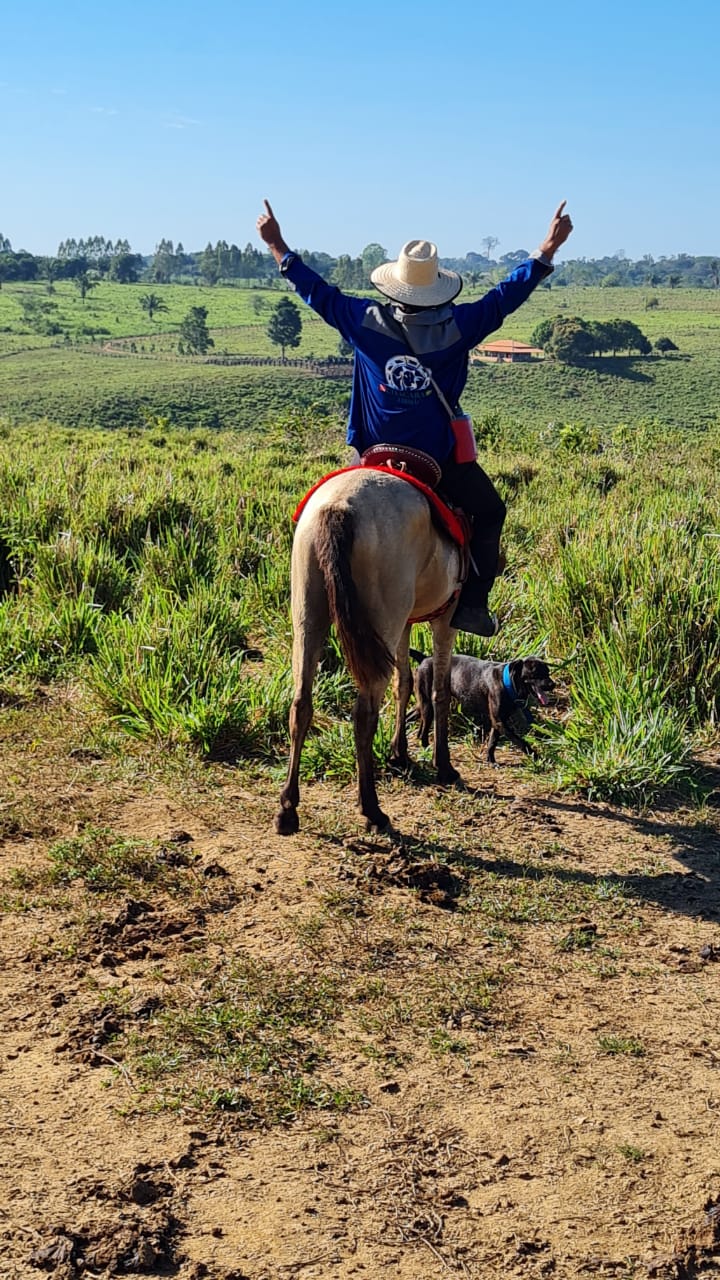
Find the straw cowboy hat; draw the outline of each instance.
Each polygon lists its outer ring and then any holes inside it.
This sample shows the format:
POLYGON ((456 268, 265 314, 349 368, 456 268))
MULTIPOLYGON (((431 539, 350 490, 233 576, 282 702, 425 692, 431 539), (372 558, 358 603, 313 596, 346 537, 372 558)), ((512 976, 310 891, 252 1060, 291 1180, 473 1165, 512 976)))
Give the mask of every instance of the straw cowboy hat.
POLYGON ((402 247, 397 261, 382 264, 372 271, 371 280, 378 290, 394 301, 420 307, 433 307, 448 302, 458 295, 462 288, 462 278, 455 272, 438 267, 437 247, 433 243, 423 240, 411 240, 402 247))

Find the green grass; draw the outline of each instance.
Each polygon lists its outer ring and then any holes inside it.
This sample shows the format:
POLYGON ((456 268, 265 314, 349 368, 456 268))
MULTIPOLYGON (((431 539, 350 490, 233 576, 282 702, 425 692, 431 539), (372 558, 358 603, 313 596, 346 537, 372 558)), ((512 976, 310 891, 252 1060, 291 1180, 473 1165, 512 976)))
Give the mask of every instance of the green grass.
POLYGON ((50 847, 48 854, 51 866, 49 882, 57 886, 64 886, 80 880, 90 892, 108 893, 124 890, 137 890, 138 886, 156 885, 166 890, 186 884, 187 876, 180 875, 159 842, 136 840, 117 835, 107 828, 88 828, 79 836, 58 841, 50 847))
POLYGON ((606 1035, 598 1037, 598 1047, 601 1053, 610 1056, 623 1056, 637 1058, 645 1056, 646 1050, 643 1042, 636 1037, 619 1035, 606 1035))
POLYGON ((342 1007, 337 982, 328 977, 293 971, 241 956, 223 970, 220 980, 209 974, 203 983, 202 998, 191 999, 185 989, 176 1001, 171 994, 149 1030, 130 1032, 121 1051, 142 1092, 164 1107, 185 1106, 238 1113, 249 1123, 288 1121, 307 1108, 343 1110, 359 1100, 358 1095, 336 1082, 327 1083, 321 1076, 328 1055, 323 1043, 342 1007))

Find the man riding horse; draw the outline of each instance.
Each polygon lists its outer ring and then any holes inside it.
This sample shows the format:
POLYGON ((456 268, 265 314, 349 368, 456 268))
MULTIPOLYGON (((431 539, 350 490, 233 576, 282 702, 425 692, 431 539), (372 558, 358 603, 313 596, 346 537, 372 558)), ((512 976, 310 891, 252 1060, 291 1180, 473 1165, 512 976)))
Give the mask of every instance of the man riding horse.
POLYGON ((463 286, 459 274, 439 267, 436 245, 420 239, 404 244, 397 261, 378 266, 370 278, 389 303, 349 296, 322 280, 286 243, 267 199, 266 212, 257 219, 257 229, 283 274, 302 298, 356 350, 347 442, 360 455, 375 444, 397 444, 419 449, 434 458, 442 469, 441 489, 451 502, 461 507, 474 522, 470 547, 475 570, 469 574, 451 621, 452 628, 485 636, 495 635, 499 623, 488 607, 488 596, 498 569, 499 547, 506 508, 488 476, 475 461, 458 461, 452 419, 460 417, 459 400, 466 383, 470 350, 501 326, 505 317, 515 311, 553 270, 553 256, 573 230, 562 201, 539 248, 477 302, 459 305, 453 303, 463 286))

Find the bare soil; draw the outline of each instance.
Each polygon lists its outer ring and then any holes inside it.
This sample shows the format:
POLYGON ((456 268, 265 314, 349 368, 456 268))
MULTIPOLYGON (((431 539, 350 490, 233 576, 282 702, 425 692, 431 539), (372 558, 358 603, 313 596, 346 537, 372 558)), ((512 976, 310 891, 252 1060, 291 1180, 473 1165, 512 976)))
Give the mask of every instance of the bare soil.
POLYGON ((0 867, 3 906, 0 1014, 0 1274, 2 1280, 173 1275, 186 1279, 375 1278, 648 1276, 669 1280, 720 1274, 720 811, 669 803, 643 815, 554 792, 506 746, 492 771, 468 745, 455 752, 466 786, 439 791, 422 766, 408 779, 382 778, 380 795, 395 827, 392 835, 366 835, 355 815, 353 789, 331 784, 305 785, 299 835, 283 840, 272 832, 279 784, 267 772, 183 765, 156 753, 105 746, 72 691, 1 712, 0 867), (273 1078, 237 1075, 250 1109, 226 1108, 228 1065, 187 1055, 159 1084, 143 1066, 142 1044, 157 1044, 164 1012, 216 1002, 237 959, 335 983, 331 1016, 308 1006, 305 1029, 328 1051, 316 1074, 333 1085, 335 1100, 272 1110, 273 1078), (83 876, 63 884, 48 882, 49 850, 93 826, 161 848, 167 875, 157 883, 96 891, 83 876))

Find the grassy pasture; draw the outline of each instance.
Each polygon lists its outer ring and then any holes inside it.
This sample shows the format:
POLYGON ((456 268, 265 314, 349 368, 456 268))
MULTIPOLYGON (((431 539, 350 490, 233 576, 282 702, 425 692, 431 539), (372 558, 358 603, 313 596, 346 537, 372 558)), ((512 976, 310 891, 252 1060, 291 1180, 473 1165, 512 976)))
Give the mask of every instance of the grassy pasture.
MULTIPOLYGON (((332 381, 288 369, 206 365, 201 359, 177 356, 177 325, 191 305, 206 305, 215 344, 213 355, 278 356, 266 333, 268 319, 281 290, 102 284, 82 303, 75 287, 61 282, 50 296, 43 285, 6 285, 0 293, 0 410, 17 422, 43 415, 77 426, 143 426, 146 411, 180 425, 252 426, 261 416, 298 404, 316 404, 324 410, 343 408, 350 390, 346 378, 332 381), (57 317, 71 339, 39 337, 24 326, 21 302, 27 296, 58 303, 57 317), (139 305, 139 297, 155 291, 169 306, 150 323, 139 305), (115 354, 102 350, 111 343, 115 354)), ((710 290, 659 290, 580 288, 541 289, 504 325, 503 333, 525 341, 540 320, 563 311, 590 319, 623 317, 634 320, 651 340, 670 336, 680 348, 679 356, 668 358, 609 357, 572 367, 549 362, 525 366, 478 366, 472 367, 464 402, 479 422, 486 414, 498 415, 505 435, 521 441, 545 431, 550 423, 578 422, 590 429, 652 421, 669 428, 703 428, 717 421, 720 410, 720 295, 710 290), (646 311, 648 298, 657 298, 659 306, 646 311)), ((338 336, 303 306, 303 333, 294 357, 324 357, 338 353, 338 336)))
MULTIPOLYGON (((50 295, 44 282, 6 283, 0 291, 0 339, 4 344, 11 336, 25 333, 22 303, 30 299, 56 304, 58 322, 72 334, 94 327, 112 338, 142 336, 149 342, 165 334, 176 332, 182 318, 193 305, 208 308, 208 323, 212 330, 250 329, 259 338, 267 327, 270 311, 287 288, 280 281, 274 290, 223 286, 136 284, 126 286, 104 281, 83 300, 72 282, 59 281, 50 295), (150 323, 139 299, 150 292, 160 297, 169 310, 158 312, 150 323)), ((506 320, 502 332, 525 341, 538 321, 559 313, 576 314, 589 320, 618 317, 634 320, 652 340, 661 335, 671 336, 682 350, 690 353, 707 348, 707 336, 720 329, 720 291, 701 289, 651 289, 572 286, 563 288, 539 288, 520 310, 506 320), (657 304, 648 310, 647 303, 652 300, 657 304)), ((303 326, 328 331, 332 347, 338 340, 303 304, 303 326)), ((464 289, 460 302, 470 302, 482 296, 484 289, 464 289)))
POLYGON ((156 359, 130 355, 118 357, 55 348, 0 360, 0 400, 6 415, 14 421, 29 422, 39 415, 73 426, 105 428, 146 426, 146 414, 167 420, 175 425, 193 427, 205 425, 248 428, 293 405, 309 407, 316 404, 325 411, 342 405, 348 383, 317 379, 293 368, 230 367, 208 364, 200 360, 156 359))

